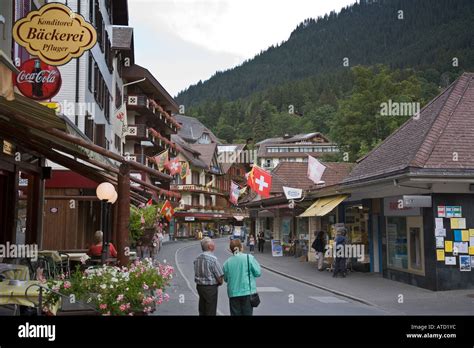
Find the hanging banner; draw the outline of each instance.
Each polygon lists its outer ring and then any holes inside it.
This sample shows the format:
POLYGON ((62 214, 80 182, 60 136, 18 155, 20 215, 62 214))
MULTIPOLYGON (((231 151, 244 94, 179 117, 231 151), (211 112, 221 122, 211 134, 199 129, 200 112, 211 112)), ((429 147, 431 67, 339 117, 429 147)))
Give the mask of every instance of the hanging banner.
POLYGON ((31 59, 22 63, 22 64, 19 68, 19 74, 14 76, 14 81, 16 86, 23 95, 31 99, 38 100, 47 100, 53 98, 60 90, 62 82, 60 71, 55 67, 42 62, 40 59, 31 59))
POLYGON ((32 56, 37 56, 44 62, 50 65, 59 66, 68 63, 71 59, 80 57, 86 51, 91 49, 97 43, 97 34, 95 28, 89 23, 84 20, 83 16, 73 11, 65 5, 60 3, 50 3, 45 5, 38 10, 29 12, 27 16, 15 22, 13 29, 13 37, 16 42, 27 50, 32 56))
POLYGON ((299 199, 302 197, 302 189, 283 186, 284 193, 286 197, 288 200, 299 199))

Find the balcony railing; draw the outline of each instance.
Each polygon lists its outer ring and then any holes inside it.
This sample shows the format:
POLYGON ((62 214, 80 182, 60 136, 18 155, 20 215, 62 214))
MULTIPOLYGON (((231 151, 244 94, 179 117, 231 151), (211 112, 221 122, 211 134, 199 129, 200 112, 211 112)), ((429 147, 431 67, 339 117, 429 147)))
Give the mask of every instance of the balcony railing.
POLYGON ((172 184, 171 186, 171 190, 180 191, 190 192, 207 193, 211 194, 224 195, 221 191, 216 188, 212 187, 207 187, 202 185, 198 185, 190 184, 191 185, 183 184, 172 184))
POLYGON ((156 115, 157 118, 173 132, 177 132, 180 127, 179 123, 170 115, 156 102, 145 95, 141 94, 135 95, 127 95, 126 98, 127 106, 131 108, 146 110, 151 114, 156 115))
POLYGON ((138 163, 148 166, 148 160, 146 155, 142 154, 130 154, 125 156, 128 160, 137 162, 138 163))
POLYGON ((135 125, 128 125, 128 128, 126 136, 127 138, 144 139, 149 139, 149 131, 146 125, 142 124, 139 124, 135 125))

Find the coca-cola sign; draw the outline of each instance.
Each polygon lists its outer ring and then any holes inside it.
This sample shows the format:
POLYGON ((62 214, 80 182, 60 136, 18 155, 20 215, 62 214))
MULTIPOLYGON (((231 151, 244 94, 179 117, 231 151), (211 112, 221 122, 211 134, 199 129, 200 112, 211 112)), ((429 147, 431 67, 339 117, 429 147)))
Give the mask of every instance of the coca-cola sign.
POLYGON ((60 71, 55 67, 47 64, 38 59, 31 59, 24 62, 19 69, 19 74, 14 76, 14 80, 16 85, 22 94, 34 100, 47 100, 52 98, 59 92, 62 81, 60 71))

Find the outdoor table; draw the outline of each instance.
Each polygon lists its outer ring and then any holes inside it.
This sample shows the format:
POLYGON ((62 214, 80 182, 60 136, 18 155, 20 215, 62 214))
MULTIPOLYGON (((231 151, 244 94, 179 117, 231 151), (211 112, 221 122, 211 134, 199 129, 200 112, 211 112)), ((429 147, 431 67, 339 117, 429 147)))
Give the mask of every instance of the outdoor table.
POLYGON ((26 280, 30 280, 30 275, 29 271, 28 266, 24 265, 10 264, 1 263, 0 266, 0 273, 8 279, 26 280))
POLYGON ((62 258, 64 259, 68 257, 71 262, 79 262, 86 261, 90 259, 89 255, 86 254, 88 253, 79 253, 81 252, 73 253, 71 252, 70 254, 69 252, 61 255, 62 258))
MULTIPOLYGON (((31 287, 28 291, 28 297, 25 293, 28 287, 34 284, 40 284, 40 281, 25 281, 18 285, 9 285, 9 280, 5 280, 2 282, 0 282, 0 306, 10 305, 14 305, 16 309, 15 310, 16 314, 18 306, 36 307, 39 302, 39 287, 31 287)), ((53 314, 55 314, 59 308, 59 302, 54 307, 50 309, 53 314)), ((43 290, 44 295, 45 290, 43 290)))
POLYGON ((62 259, 58 251, 52 250, 43 250, 38 252, 38 255, 51 258, 54 261, 52 262, 58 263, 62 261, 62 259))

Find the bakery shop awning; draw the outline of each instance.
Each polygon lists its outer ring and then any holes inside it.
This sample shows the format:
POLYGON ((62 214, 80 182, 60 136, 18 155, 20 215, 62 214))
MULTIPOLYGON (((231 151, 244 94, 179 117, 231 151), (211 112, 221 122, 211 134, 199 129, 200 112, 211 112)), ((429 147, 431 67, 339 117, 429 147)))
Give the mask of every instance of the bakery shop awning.
POLYGON ((336 195, 338 196, 325 197, 319 199, 314 203, 303 213, 299 217, 325 216, 341 203, 350 196, 346 195, 336 195))
MULTIPOLYGON (((16 94, 14 101, 8 101, 0 96, 0 137, 13 142, 32 153, 50 160, 98 183, 107 182, 118 185, 120 171, 122 166, 132 169, 148 173, 165 181, 171 180, 170 176, 136 162, 128 160, 118 154, 114 153, 94 144, 77 129, 67 118, 59 116, 51 109, 20 95, 16 94)), ((148 192, 159 197, 168 198, 174 200, 180 197, 177 193, 162 189, 128 174, 130 180, 140 185, 130 187, 130 199, 138 203, 147 202, 147 197, 143 193, 148 192)))

